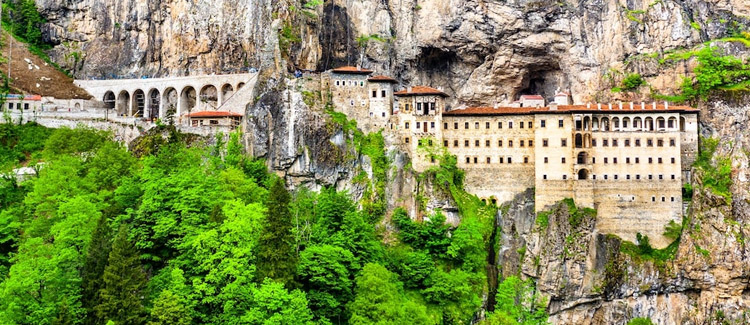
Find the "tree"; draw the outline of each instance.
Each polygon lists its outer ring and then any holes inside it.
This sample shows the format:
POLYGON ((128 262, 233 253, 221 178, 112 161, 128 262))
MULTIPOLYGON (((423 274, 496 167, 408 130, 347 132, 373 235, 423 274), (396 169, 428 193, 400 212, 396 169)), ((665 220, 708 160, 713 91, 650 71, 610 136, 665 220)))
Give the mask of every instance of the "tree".
POLYGON ((358 266, 352 253, 342 248, 328 245, 310 246, 300 254, 299 276, 304 288, 308 295, 311 307, 317 316, 340 322, 348 318, 345 314, 345 305, 353 299, 352 284, 352 275, 358 266))
POLYGON ((513 324, 526 324, 531 325, 548 324, 548 315, 546 311, 546 302, 538 296, 531 281, 524 282, 515 276, 509 276, 499 284, 496 299, 497 303, 495 309, 494 314, 487 318, 494 320, 489 324, 508 324, 504 321, 513 320, 513 324))
POLYGON ((159 325, 163 324, 168 325, 188 325, 192 323, 192 318, 190 314, 190 310, 185 306, 182 298, 176 295, 171 290, 163 290, 154 302, 154 305, 151 311, 151 320, 148 325, 159 325))
POLYGON ((297 257, 294 235, 292 231, 293 225, 289 208, 290 194, 285 188, 283 179, 277 178, 269 190, 269 197, 266 204, 268 210, 265 225, 259 239, 257 262, 257 278, 260 282, 267 277, 290 286, 296 273, 298 256, 297 257))
POLYGON ((108 264, 104 271, 103 278, 103 287, 99 293, 101 302, 96 308, 97 314, 100 319, 109 320, 122 324, 140 324, 146 321, 143 299, 145 295, 144 291, 147 281, 139 259, 139 255, 133 244, 128 240, 126 226, 121 226, 114 240, 109 257, 108 264))
POLYGON ((96 322, 96 314, 94 307, 100 304, 99 293, 103 286, 103 281, 102 277, 107 264, 108 258, 111 248, 111 230, 105 216, 101 216, 98 220, 91 237, 91 241, 85 261, 81 272, 82 276, 82 306, 88 310, 88 317, 91 322, 96 322))
POLYGON ((308 303, 305 293, 299 290, 287 291, 282 283, 275 282, 267 278, 259 286, 252 289, 253 299, 253 304, 249 309, 245 310, 239 322, 235 319, 231 320, 238 323, 271 325, 280 324, 312 324, 312 315, 308 307, 308 303))
POLYGON ((428 318, 425 306, 417 304, 407 299, 403 294, 401 284, 397 279, 395 275, 379 264, 370 263, 366 265, 356 280, 355 299, 347 306, 351 315, 350 324, 419 324, 436 323, 428 318))

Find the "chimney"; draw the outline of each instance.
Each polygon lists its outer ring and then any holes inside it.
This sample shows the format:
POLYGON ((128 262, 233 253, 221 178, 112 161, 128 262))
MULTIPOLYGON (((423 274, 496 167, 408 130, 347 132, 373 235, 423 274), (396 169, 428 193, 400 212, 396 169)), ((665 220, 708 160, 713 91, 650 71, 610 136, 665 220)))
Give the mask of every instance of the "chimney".
POLYGON ((619 103, 619 110, 622 110, 623 106, 623 104, 621 100, 619 103))
POLYGON ((630 103, 630 110, 633 110, 634 105, 632 101, 630 103))
POLYGON ((597 109, 600 110, 602 109, 602 105, 603 104, 599 103, 596 105, 598 106, 597 109))
POLYGON ((645 102, 642 101, 641 106, 641 110, 645 110, 645 102))
POLYGON ((669 105, 668 101, 665 101, 664 104, 665 106, 665 110, 668 110, 669 109, 669 105))
POLYGON ((608 103, 608 109, 611 110, 612 110, 612 103, 610 103, 612 102, 608 103))
POLYGON ((653 104, 652 102, 653 110, 656 110, 657 106, 657 104, 654 100, 653 104))
POLYGON ((591 108, 591 104, 589 103, 587 103, 587 109, 590 109, 591 108))
POLYGON ((412 87, 410 86, 407 87, 407 92, 412 92, 412 87))
POLYGON ((359 64, 358 63, 356 67, 357 71, 360 71, 361 69, 361 65, 359 64))
POLYGON ((552 111, 557 111, 558 107, 558 103, 554 102, 553 102, 549 104, 549 110, 552 111))

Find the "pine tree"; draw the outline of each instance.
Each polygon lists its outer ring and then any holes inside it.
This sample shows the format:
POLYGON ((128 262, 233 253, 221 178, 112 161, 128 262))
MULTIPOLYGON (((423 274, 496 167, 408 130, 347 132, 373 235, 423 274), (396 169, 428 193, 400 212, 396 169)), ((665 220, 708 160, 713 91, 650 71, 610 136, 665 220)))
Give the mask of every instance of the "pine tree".
POLYGON ((99 318, 106 321, 111 320, 118 324, 142 324, 146 320, 143 300, 146 295, 143 291, 146 287, 147 280, 139 259, 138 253, 133 244, 127 238, 127 231, 125 227, 121 226, 113 243, 108 262, 103 275, 103 286, 99 293, 100 304, 95 308, 99 318))
POLYGON ((82 280, 82 305, 88 312, 88 318, 90 323, 98 323, 95 310, 94 309, 101 301, 98 294, 102 287, 103 281, 102 277, 107 264, 108 258, 111 248, 110 235, 111 237, 111 230, 108 225, 106 215, 102 215, 99 219, 95 228, 92 234, 91 241, 81 274, 82 280))
POLYGON ((294 286, 293 280, 296 272, 298 259, 295 249, 295 243, 292 230, 293 226, 291 215, 289 208, 290 195, 285 187, 282 179, 276 178, 269 192, 269 197, 266 204, 267 210, 265 225, 259 239, 257 261, 257 279, 260 283, 267 277, 284 284, 288 287, 294 286))

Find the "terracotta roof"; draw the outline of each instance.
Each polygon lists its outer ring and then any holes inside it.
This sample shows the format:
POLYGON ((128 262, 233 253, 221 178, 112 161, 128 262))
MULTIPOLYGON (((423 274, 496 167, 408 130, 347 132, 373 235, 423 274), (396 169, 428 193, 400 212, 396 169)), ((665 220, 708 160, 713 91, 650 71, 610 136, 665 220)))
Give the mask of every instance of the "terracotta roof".
POLYGON ((545 99, 542 96, 538 95, 523 95, 519 97, 522 99, 540 100, 541 100, 545 99))
POLYGON ((366 69, 364 69, 359 67, 349 66, 344 66, 342 67, 335 68, 332 70, 334 73, 355 74, 370 74, 374 71, 366 69))
POLYGON ((399 96, 407 96, 428 95, 439 95, 444 97, 448 97, 448 95, 441 91, 437 89, 425 86, 415 86, 399 91, 395 92, 394 95, 399 96))
POLYGON ((698 113, 700 110, 687 106, 669 105, 668 108, 663 105, 657 105, 655 110, 652 104, 646 104, 643 110, 640 104, 634 104, 631 111, 629 103, 623 103, 622 109, 619 108, 619 104, 613 105, 610 111, 609 105, 603 105, 599 111, 598 105, 560 105, 554 110, 549 107, 500 107, 496 108, 492 107, 471 107, 463 109, 456 109, 443 113, 444 116, 471 116, 512 115, 529 114, 560 113, 594 113, 598 112, 619 113, 663 112, 677 112, 698 113))
POLYGON ((29 101, 39 101, 43 98, 39 95, 28 95, 10 94, 5 95, 6 99, 15 99, 29 101))
POLYGON ((199 112, 192 113, 186 116, 189 116, 187 117, 200 118, 223 117, 242 117, 243 115, 238 113, 223 111, 201 111, 199 112))
POLYGON ((398 82, 394 79, 390 77, 382 75, 377 75, 379 76, 376 76, 368 78, 368 81, 375 82, 385 82, 396 83, 398 82))

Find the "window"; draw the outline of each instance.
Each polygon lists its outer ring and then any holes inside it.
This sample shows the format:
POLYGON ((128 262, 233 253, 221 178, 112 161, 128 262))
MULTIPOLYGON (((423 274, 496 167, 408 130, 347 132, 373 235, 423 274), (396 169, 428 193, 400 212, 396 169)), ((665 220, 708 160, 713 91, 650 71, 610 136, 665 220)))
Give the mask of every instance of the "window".
POLYGON ((489 144, 491 143, 490 140, 486 140, 485 142, 485 146, 488 147, 492 146, 489 144))
POLYGON ((385 112, 382 112, 381 115, 381 117, 385 117, 386 113, 385 115, 385 112))
POLYGON ((676 146, 676 142, 674 138, 671 138, 669 141, 669 143, 670 147, 674 147, 676 146))
POLYGON ((430 156, 430 159, 431 163, 435 163, 435 157, 434 156, 430 156))
POLYGON ((671 177, 672 180, 675 180, 676 179, 674 174, 672 174, 671 177))
POLYGON ((416 122, 416 129, 419 130, 421 126, 421 124, 420 124, 421 122, 416 122))
POLYGON ((503 147, 503 140, 498 140, 498 147, 503 147))
POLYGON ((533 147, 533 140, 528 140, 528 145, 529 147, 533 147))
POLYGON ((422 111, 422 103, 420 102, 421 103, 417 103, 417 111, 420 112, 422 111))
POLYGON ((458 129, 458 123, 456 122, 454 122, 454 129, 458 129))
POLYGON ((639 164, 639 157, 636 157, 635 159, 635 163, 638 164, 639 164))
POLYGON ((374 90, 372 92, 372 97, 375 98, 377 97, 377 92, 378 91, 374 90))
POLYGON ((616 164, 617 164, 617 157, 614 157, 613 159, 613 163, 616 164))
POLYGON ((469 122, 465 122, 465 129, 469 129, 469 122))
POLYGON ((528 121, 527 124, 528 128, 531 128, 529 129, 533 128, 533 123, 532 121, 528 121))
POLYGON ((647 138, 647 147, 653 147, 653 139, 649 138, 648 140, 647 138))
POLYGON ((430 148, 433 144, 432 140, 430 138, 428 141, 428 146, 430 146, 430 148))
POLYGON ((658 159, 658 163, 661 164, 662 164, 662 159, 660 156, 658 159))
POLYGON ((616 174, 614 175, 613 175, 615 180, 618 180, 618 175, 616 174))
POLYGON ((592 147, 596 147, 597 146, 597 142, 596 139, 592 139, 591 142, 592 140, 592 147))
POLYGON ((498 129, 502 129, 502 122, 498 122, 498 129))
POLYGON ((487 130, 488 129, 490 128, 490 122, 486 122, 485 125, 487 130))
POLYGON ((561 139, 561 146, 563 147, 567 147, 567 139, 561 139))
POLYGON ((520 126, 520 128, 524 128, 524 124, 522 120, 519 124, 520 126))
POLYGON ((505 159, 501 156, 500 158, 499 156, 499 163, 501 163, 502 164, 504 160, 505 159))
POLYGON ((408 144, 410 139, 411 138, 407 137, 405 139, 405 143, 408 144))
POLYGON ((508 123, 508 128, 511 129, 513 128, 513 123, 514 122, 510 121, 508 123))
POLYGON ((478 163, 478 159, 479 158, 475 157, 472 159, 474 160, 474 164, 477 164, 478 163))
POLYGON ((635 145, 636 147, 640 147, 641 146, 641 142, 640 139, 635 139, 635 145))
POLYGON ((508 143, 508 147, 513 147, 513 140, 509 140, 508 143))
POLYGON ((602 142, 602 146, 604 147, 608 147, 609 145, 609 139, 603 139, 602 142))
POLYGON ((479 129, 479 122, 475 122, 475 129, 479 129))
POLYGON ((661 174, 659 175, 657 176, 659 176, 659 180, 663 180, 663 175, 661 174))
POLYGON ((561 129, 564 125, 564 121, 563 119, 559 119, 559 120, 558 124, 561 129))
MULTIPOLYGON (((665 202, 665 198, 663 195, 661 198, 662 203, 663 202, 665 202)), ((662 122, 663 124, 663 121, 662 122)))
POLYGON ((561 163, 564 164, 566 163, 566 158, 564 157, 561 158, 561 163))
POLYGON ((435 122, 430 122, 430 126, 433 130, 435 127, 435 122))
POLYGON ((491 160, 491 158, 490 157, 486 157, 486 163, 489 164, 490 164, 491 160))
POLYGON ((475 147, 479 147, 480 145, 480 140, 475 140, 475 147))
POLYGON ((608 159, 606 156, 604 159, 604 163, 607 164, 608 163, 608 159))
POLYGON ((444 123, 444 129, 448 129, 448 123, 444 123))
POLYGON ((653 175, 651 174, 649 174, 648 177, 649 180, 653 180, 653 175))
POLYGON ((548 139, 544 139, 542 140, 543 142, 543 147, 548 147, 548 139))
POLYGON ((528 157, 524 157, 524 163, 528 163, 529 159, 528 157))
MULTIPOLYGON (((675 202, 675 198, 674 197, 670 197, 671 202, 675 202)), ((669 120, 670 124, 672 123, 671 119, 670 122, 669 120)))
POLYGON ((671 159, 671 163, 674 164, 676 163, 676 160, 673 156, 671 159))
POLYGON ((508 164, 512 163, 512 161, 511 157, 507 157, 507 162, 508 164))
POLYGON ((410 123, 409 122, 405 122, 405 129, 409 129, 410 127, 410 123))
POLYGON ((386 97, 386 90, 381 90, 381 97, 386 97))
POLYGON ((653 163, 653 158, 651 157, 648 158, 648 163, 651 164, 653 163))
POLYGON ((618 139, 612 139, 612 146, 614 147, 618 147, 618 139))
POLYGON ((592 157, 592 164, 595 164, 596 158, 597 157, 592 157))
POLYGON ((525 143, 525 141, 524 140, 520 140, 520 147, 524 147, 525 143))
POLYGON ((546 126, 546 120, 540 120, 540 126, 543 128, 547 127, 546 126))
POLYGON ((464 147, 469 147, 469 140, 465 140, 464 143, 464 147))
POLYGON ((657 139, 657 147, 663 147, 664 143, 663 139, 657 139))
POLYGON ((548 157, 544 157, 544 163, 548 163, 548 157))
POLYGON ((636 176, 637 181, 638 180, 640 180, 640 176, 638 173, 636 176))
POLYGON ((596 175, 592 175, 592 179, 595 180, 596 180, 596 175))
POLYGON ((466 157, 466 163, 469 164, 470 164, 470 157, 466 157))
POLYGON ((668 122, 668 127, 670 128, 674 128, 674 120, 672 119, 671 118, 668 122))
POLYGON ((604 177, 605 181, 606 180, 608 179, 608 175, 605 174, 604 177))
POLYGON ((652 196, 652 202, 655 202, 656 199, 655 196, 652 196))
POLYGON ((444 140, 444 144, 443 142, 444 147, 448 147, 449 145, 449 144, 448 140, 444 140))
POLYGON ((567 180, 567 175, 563 175, 562 178, 563 180, 567 180))
POLYGON ((630 147, 630 139, 625 139, 624 142, 624 146, 626 147, 630 147))
POLYGON ((458 147, 458 142, 459 144, 458 140, 454 140, 454 147, 458 147))
POLYGON ((547 180, 547 175, 545 175, 547 174, 543 175, 543 179, 546 180, 547 180))
POLYGON ((630 158, 628 157, 626 157, 626 164, 630 164, 630 158))
POLYGON ((626 180, 630 180, 631 178, 631 177, 628 173, 626 176, 626 180))
POLYGON ((335 82, 336 86, 338 86, 340 85, 340 81, 338 80, 336 80, 336 84, 335 82))

